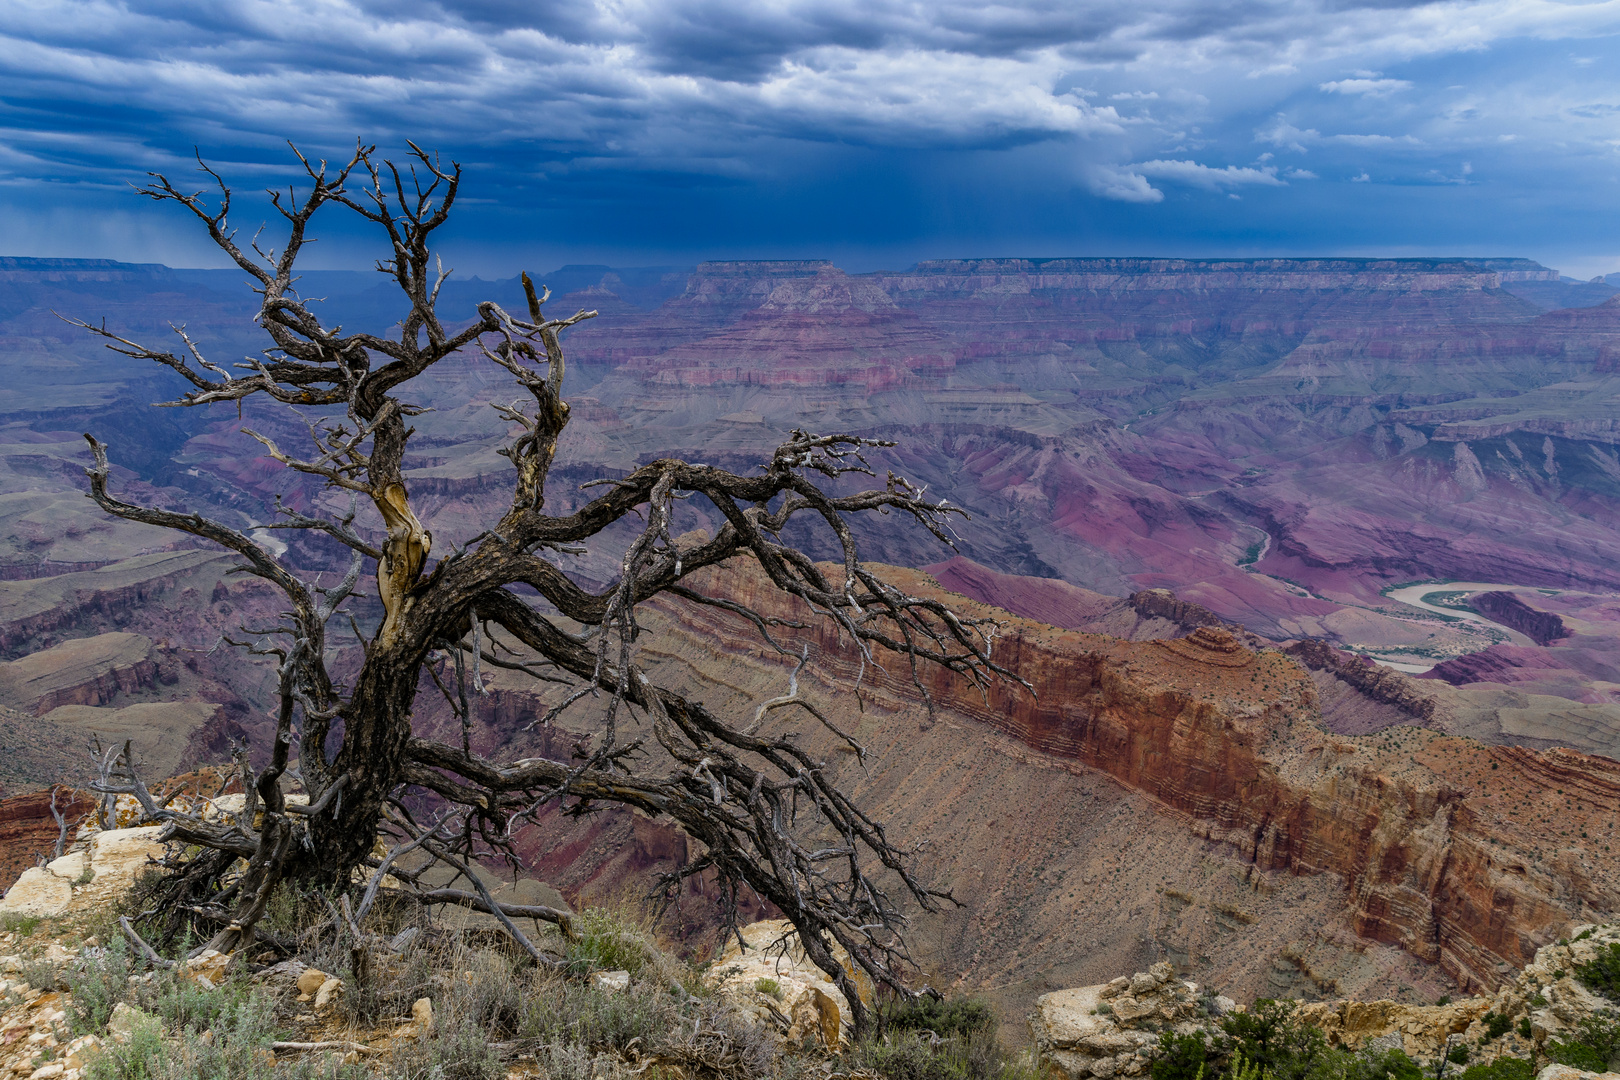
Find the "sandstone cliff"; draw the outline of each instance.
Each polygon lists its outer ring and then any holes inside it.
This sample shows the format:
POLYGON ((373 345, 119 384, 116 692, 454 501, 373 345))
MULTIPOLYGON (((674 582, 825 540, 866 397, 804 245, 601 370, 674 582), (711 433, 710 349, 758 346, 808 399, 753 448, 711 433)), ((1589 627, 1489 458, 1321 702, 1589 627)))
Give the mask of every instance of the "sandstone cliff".
MULTIPOLYGON (((952 678, 926 670, 921 677, 946 715, 1006 733, 1042 755, 1084 763, 1180 812, 1195 834, 1234 849, 1258 868, 1339 879, 1348 922, 1361 936, 1394 944, 1449 973, 1465 986, 1491 987, 1574 923, 1606 915, 1620 907, 1615 854, 1608 851, 1620 805, 1620 764, 1570 751, 1532 752, 1404 727, 1362 737, 1332 735, 1319 726, 1315 688, 1304 670, 1281 652, 1248 650, 1226 632, 1204 627, 1186 639, 1132 643, 1039 625, 966 602, 972 613, 998 616, 1008 625, 996 655, 1034 684, 1035 694, 993 686, 983 698, 952 678)), ((727 617, 681 607, 674 617, 726 642, 729 650, 751 649, 727 617)), ((828 629, 810 637, 822 669, 854 680, 855 660, 828 629)), ((730 594, 783 615, 792 613, 754 578, 739 575, 723 582, 730 594)), ((899 672, 874 679, 874 691, 902 700, 913 696, 899 672)), ((890 577, 918 591, 936 587, 919 572, 889 569, 890 577)))

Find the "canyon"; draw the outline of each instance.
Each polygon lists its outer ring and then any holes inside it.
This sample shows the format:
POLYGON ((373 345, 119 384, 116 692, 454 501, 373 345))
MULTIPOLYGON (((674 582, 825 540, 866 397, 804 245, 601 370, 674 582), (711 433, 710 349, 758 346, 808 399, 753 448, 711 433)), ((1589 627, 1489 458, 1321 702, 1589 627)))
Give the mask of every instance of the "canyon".
MULTIPOLYGON (((796 426, 892 439, 873 459, 968 511, 953 553, 920 531, 858 523, 863 552, 909 589, 941 592, 1008 627, 998 646, 1036 691, 995 688, 983 699, 936 678, 932 720, 903 677, 878 675, 854 702, 851 658, 829 634, 809 635, 815 691, 872 752, 866 768, 816 743, 865 805, 926 847, 922 864, 968 906, 916 921, 918 957, 939 982, 982 989, 1016 1012, 1050 989, 1091 983, 1162 960, 1239 995, 1434 997, 1447 990, 1489 988, 1571 925, 1613 915, 1620 742, 1620 300, 1521 259, 991 259, 926 262, 904 271, 848 274, 829 262, 706 263, 692 270, 567 267, 551 276, 553 314, 589 306, 602 314, 568 333, 571 418, 547 501, 559 513, 587 497, 577 487, 670 454, 748 470, 796 426), (1497 583, 1460 590, 1474 617, 1392 598, 1398 586, 1497 583)), ((261 531, 273 506, 341 514, 348 503, 266 457, 242 426, 296 445, 304 418, 288 408, 148 409, 180 391, 165 371, 107 353, 52 312, 102 318, 122 335, 158 345, 180 321, 210 358, 260 350, 240 274, 85 261, 0 259, 0 637, 0 782, 12 797, 88 779, 90 738, 133 739, 157 774, 224 760, 238 741, 264 753, 274 671, 220 640, 280 610, 270 590, 231 572, 235 560, 176 536, 103 517, 83 496, 84 430, 110 443, 117 490, 261 531)), ((513 394, 505 372, 472 355, 425 376, 408 478, 414 506, 444 552, 473 540, 511 498, 504 426, 489 407, 513 394)), ((642 815, 613 811, 527 830, 520 842, 533 872, 571 897, 614 896, 691 857, 683 838, 642 815)), ((647 655, 662 677, 737 711, 781 691, 784 663, 723 612, 659 603, 647 655)), ((504 671, 481 708, 476 745, 487 753, 564 755, 583 731, 522 731, 553 699, 504 671)), ((396 316, 374 276, 317 271, 308 282, 348 324, 385 329, 396 316)), ((312 579, 335 581, 345 559, 318 535, 258 532, 312 579)), ((698 879, 668 918, 694 944, 708 931, 717 901, 698 879)), ((518 309, 517 283, 450 280, 440 299, 446 314, 489 296, 518 309)), ((598 589, 615 579, 622 551, 608 546, 563 562, 576 581, 598 589)), ((715 580, 718 590, 769 605, 756 580, 736 573, 715 580)), ((38 845, 38 806, 9 800, 20 839, 38 845)), ((677 530, 718 528, 712 507, 680 503, 677 530)), ((428 730, 452 723, 444 705, 423 695, 419 722, 428 730)), ((358 655, 348 635, 332 643, 335 671, 358 655)), ((359 629, 374 627, 380 611, 360 600, 359 629)))

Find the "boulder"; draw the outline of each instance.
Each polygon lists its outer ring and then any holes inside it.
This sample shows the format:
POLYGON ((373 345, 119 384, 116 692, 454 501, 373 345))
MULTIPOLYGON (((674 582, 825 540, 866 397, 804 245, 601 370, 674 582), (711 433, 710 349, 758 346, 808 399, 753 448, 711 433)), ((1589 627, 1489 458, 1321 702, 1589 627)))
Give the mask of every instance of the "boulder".
POLYGON ((47 917, 59 914, 66 909, 72 898, 72 887, 69 880, 55 875, 46 867, 34 867, 25 871, 0 900, 0 912, 47 917))
POLYGON ((1610 1072, 1604 1072, 1600 1073, 1580 1070, 1569 1066, 1557 1064, 1550 1064, 1541 1070, 1537 1075, 1537 1080, 1620 1080, 1620 1073, 1610 1072))
POLYGON ((1186 1033, 1202 1026, 1214 1030, 1213 1020, 1204 1020, 1196 998, 1196 985, 1176 980, 1173 969, 1163 961, 1146 972, 1094 986, 1062 990, 1040 996, 1029 1019, 1043 1074, 1057 1078, 1139 1076, 1146 1070, 1155 1052, 1159 1031, 1172 1029, 1186 1033))
POLYGON ((184 977, 205 989, 216 989, 226 982, 232 957, 209 948, 199 955, 186 961, 182 971, 184 977))
POLYGON ((592 973, 591 982, 596 988, 615 993, 627 990, 630 982, 630 973, 626 970, 598 971, 592 973))
MULTIPOLYGON (((823 1046, 835 1049, 852 1036, 852 1015, 843 992, 804 953, 791 923, 786 920, 767 920, 741 929, 741 945, 733 937, 706 977, 718 994, 772 1030, 777 1030, 788 1043, 801 1046, 823 1046), (787 1020, 786 1030, 782 1032, 779 1017, 787 1020)), ((853 966, 846 956, 834 954, 848 972, 853 966)), ((866 995, 862 980, 856 980, 858 988, 866 995)))
POLYGON ((301 996, 300 1000, 312 999, 330 977, 327 973, 315 968, 306 968, 297 976, 295 985, 301 996))
POLYGON ((90 868, 98 885, 122 889, 132 886, 148 866, 150 859, 160 857, 165 846, 156 840, 164 826, 145 826, 130 828, 103 830, 90 837, 90 868))

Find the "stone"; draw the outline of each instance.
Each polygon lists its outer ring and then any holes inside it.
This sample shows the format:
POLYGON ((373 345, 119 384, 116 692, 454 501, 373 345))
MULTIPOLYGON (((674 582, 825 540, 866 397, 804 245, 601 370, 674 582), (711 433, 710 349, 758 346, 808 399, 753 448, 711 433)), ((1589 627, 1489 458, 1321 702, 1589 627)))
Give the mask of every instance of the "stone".
POLYGON ((412 1021, 422 1033, 431 1030, 434 1024, 434 1011, 432 1001, 425 997, 417 1000, 413 1003, 411 1011, 412 1021))
POLYGON ((209 949, 198 956, 187 961, 182 971, 183 976, 199 985, 209 989, 215 989, 224 984, 228 977, 228 971, 232 958, 215 950, 209 949))
POLYGON ((33 1071, 29 1076, 29 1080, 54 1080, 66 1071, 64 1064, 60 1062, 52 1062, 33 1071))
POLYGON ((151 1015, 124 1002, 120 1002, 114 1007, 108 1022, 108 1030, 115 1041, 126 1042, 131 1038, 136 1029, 154 1021, 151 1015))
POLYGON ((90 867, 98 884, 110 885, 117 889, 126 889, 132 886, 149 865, 149 859, 161 856, 165 847, 156 840, 164 826, 139 827, 105 830, 95 833, 90 842, 90 867))
POLYGON ((1557 1064, 1550 1064, 1541 1070, 1537 1075, 1536 1080, 1620 1080, 1620 1073, 1608 1072, 1600 1073, 1580 1070, 1569 1066, 1557 1064))
POLYGON ((335 997, 342 993, 343 985, 341 981, 335 977, 329 977, 317 990, 314 1000, 314 1007, 317 1013, 327 1008, 335 997))
POLYGON ((620 992, 628 989, 630 981, 630 972, 623 970, 615 971, 597 971, 592 973, 591 980, 593 987, 611 992, 620 992))
POLYGON ((72 888, 69 881, 53 874, 43 866, 26 869, 0 901, 0 912, 46 917, 58 915, 66 909, 72 898, 72 888))
POLYGON ((81 877, 89 868, 89 853, 81 848, 69 852, 47 863, 45 868, 53 874, 72 883, 81 877))
MULTIPOLYGON (((851 1036, 850 1011, 842 990, 805 956, 791 923, 786 920, 765 920, 741 929, 741 944, 733 937, 705 977, 718 995, 761 1022, 769 1030, 780 1031, 772 1015, 786 1017, 789 1026, 779 1036, 791 1045, 837 1048, 851 1036)), ((833 955, 850 972, 865 1001, 871 989, 840 948, 833 955)))
POLYGON ((1162 984, 1169 983, 1174 977, 1174 970, 1171 964, 1166 961, 1160 961, 1150 966, 1148 973, 1157 983, 1162 984))
POLYGON ((306 998, 312 998, 330 977, 324 971, 311 967, 305 969, 296 979, 296 988, 306 998))
POLYGON ((1122 995, 1113 1001, 1114 1014, 1120 1022, 1127 1023, 1157 1014, 1158 1008, 1153 1004, 1129 995, 1122 995))
POLYGON ((1062 990, 1040 996, 1029 1019, 1043 1075, 1054 1080, 1079 1080, 1084 1077, 1140 1076, 1156 1052, 1158 1033, 1169 1025, 1183 1036, 1213 1029, 1214 1021, 1193 1022, 1198 1013, 1194 984, 1177 981, 1169 964, 1160 964, 1156 970, 1114 980, 1104 985, 1062 990), (1143 986, 1142 996, 1126 991, 1143 986))

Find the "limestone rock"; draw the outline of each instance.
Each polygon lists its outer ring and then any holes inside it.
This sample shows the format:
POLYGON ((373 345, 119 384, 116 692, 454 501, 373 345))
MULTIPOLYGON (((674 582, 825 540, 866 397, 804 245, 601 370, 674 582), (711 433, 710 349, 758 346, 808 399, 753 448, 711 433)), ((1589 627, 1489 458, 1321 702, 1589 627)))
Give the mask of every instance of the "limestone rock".
POLYGON ((333 999, 341 994, 343 990, 343 983, 335 977, 328 977, 317 990, 314 1000, 314 1008, 317 1015, 331 1006, 333 999))
POLYGON ((1599 1073, 1579 1070, 1572 1067, 1558 1064, 1550 1064, 1541 1070, 1537 1075, 1536 1080, 1620 1080, 1620 1073, 1610 1072, 1599 1073))
POLYGON ((592 986, 610 992, 620 992, 628 989, 630 981, 630 973, 624 969, 614 971, 601 971, 593 972, 591 978, 592 986))
POLYGON ((1045 1075, 1070 1078, 1142 1075, 1151 1060, 1159 1031, 1169 1029, 1189 1033, 1205 1026, 1213 1029, 1213 1021, 1203 1021, 1196 997, 1196 985, 1176 980, 1172 966, 1161 961, 1147 971, 1101 985, 1056 991, 1039 997, 1029 1021, 1045 1075))
POLYGON ((49 917, 59 914, 66 909, 72 898, 72 888, 69 881, 54 874, 45 867, 34 867, 25 871, 0 901, 0 912, 49 917))
POLYGON ((182 971, 184 977, 207 989, 215 989, 224 984, 228 976, 228 970, 232 957, 210 948, 198 956, 187 961, 182 971))
POLYGON ((306 969, 297 977, 295 985, 301 996, 300 1001, 312 998, 327 981, 330 977, 327 973, 311 967, 306 969))
POLYGON ((98 831, 90 840, 90 868, 98 885, 110 885, 116 889, 128 889, 145 871, 151 858, 161 856, 164 847, 156 839, 163 825, 98 831))
POLYGON ((424 1033, 432 1029, 434 1022, 434 1012, 432 1002, 429 998, 424 997, 415 1001, 412 1006, 412 1021, 420 1031, 424 1033))
POLYGON ((120 1001, 114 1008, 108 1022, 108 1031, 113 1040, 119 1042, 128 1042, 138 1028, 155 1022, 155 1018, 142 1010, 120 1001))
POLYGON ((299 980, 310 969, 301 961, 291 958, 259 971, 253 977, 253 981, 261 984, 277 994, 295 991, 299 980))
POLYGON ((89 868, 88 853, 81 848, 70 851, 46 864, 46 869, 56 876, 72 882, 80 878, 89 868))
MULTIPOLYGON (((852 1034, 852 1016, 845 996, 831 980, 805 956, 790 921, 770 920, 743 927, 741 948, 733 938, 706 977, 718 994, 775 1031, 773 1013, 787 1018, 789 1026, 784 1039, 795 1045, 837 1047, 852 1034)), ((845 955, 837 959, 849 970, 852 966, 845 955)))

